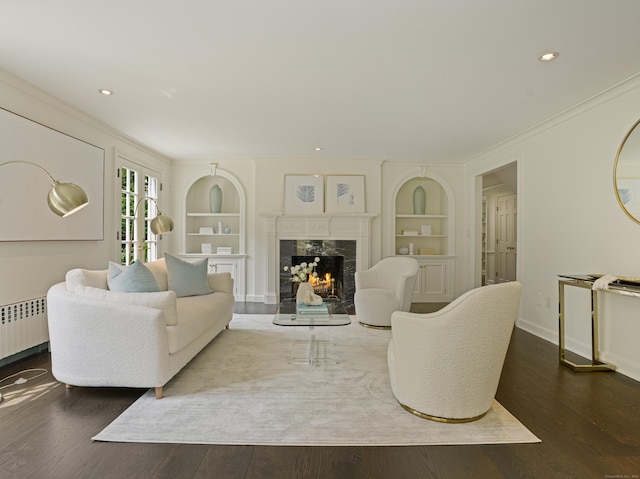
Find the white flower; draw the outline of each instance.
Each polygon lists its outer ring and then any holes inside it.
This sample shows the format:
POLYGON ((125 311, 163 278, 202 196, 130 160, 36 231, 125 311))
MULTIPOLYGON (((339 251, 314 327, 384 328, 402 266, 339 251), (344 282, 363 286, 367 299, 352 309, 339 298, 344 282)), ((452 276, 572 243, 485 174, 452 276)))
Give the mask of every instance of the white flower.
POLYGON ((315 269, 320 259, 316 257, 314 262, 306 263, 308 262, 303 262, 298 265, 294 265, 290 267, 286 265, 283 269, 291 274, 291 282, 304 282, 308 281, 310 277, 319 277, 315 269))

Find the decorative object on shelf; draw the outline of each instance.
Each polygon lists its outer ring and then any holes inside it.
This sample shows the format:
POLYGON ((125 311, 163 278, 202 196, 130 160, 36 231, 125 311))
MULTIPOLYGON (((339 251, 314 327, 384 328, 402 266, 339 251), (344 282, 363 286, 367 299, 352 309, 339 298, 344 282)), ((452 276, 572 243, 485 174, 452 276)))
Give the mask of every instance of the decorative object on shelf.
POLYGON ((225 234, 229 234, 231 233, 231 229, 229 225, 225 226, 223 231, 224 231, 225 234))
POLYGON ((410 229, 412 230, 404 229, 403 228, 402 233, 403 235, 408 236, 416 236, 418 235, 418 231, 416 230, 410 229))
POLYGON ((324 209, 323 177, 320 175, 285 175, 285 211, 292 212, 322 213, 324 209))
POLYGON ((430 225, 421 225, 421 234, 424 236, 430 236, 432 233, 432 226, 430 225))
POLYGON ((206 235, 213 235, 214 233, 213 227, 200 227, 199 230, 199 234, 206 235))
POLYGON ((210 210, 211 213, 220 213, 222 209, 222 190, 218 184, 214 184, 211 188, 209 192, 209 196, 210 210))
POLYGON ((348 212, 361 213, 365 212, 365 181, 363 175, 343 175, 341 176, 327 175, 326 182, 326 213, 343 212, 348 212))
POLYGON ((216 250, 216 253, 220 255, 223 254, 232 254, 232 247, 226 247, 218 246, 216 250))
POLYGON ((413 193, 413 215, 425 215, 426 199, 426 194, 424 188, 421 186, 417 186, 413 193))
POLYGON ((223 229, 224 227, 222 221, 219 221, 218 224, 217 234, 223 234, 223 229))
POLYGON ((212 252, 212 244, 210 243, 202 243, 201 246, 201 252, 204 254, 211 254, 212 252))
POLYGON ((419 248, 418 251, 418 255, 433 255, 437 254, 435 248, 419 248))
POLYGON ((414 253, 414 245, 415 244, 411 243, 409 245, 409 255, 413 255, 414 253))
MULTIPOLYGON (((308 304, 310 305, 319 304, 315 295, 311 281, 317 277, 316 266, 320 260, 319 257, 315 257, 312 263, 303 262, 299 265, 295 265, 290 268, 287 266, 284 267, 284 271, 288 271, 291 275, 291 281, 294 283, 299 283, 296 295, 296 302, 308 304)), ((320 297, 320 303, 322 300, 320 297)))
POLYGON ((401 245, 398 250, 399 254, 403 255, 407 255, 409 252, 409 248, 405 245, 401 245))

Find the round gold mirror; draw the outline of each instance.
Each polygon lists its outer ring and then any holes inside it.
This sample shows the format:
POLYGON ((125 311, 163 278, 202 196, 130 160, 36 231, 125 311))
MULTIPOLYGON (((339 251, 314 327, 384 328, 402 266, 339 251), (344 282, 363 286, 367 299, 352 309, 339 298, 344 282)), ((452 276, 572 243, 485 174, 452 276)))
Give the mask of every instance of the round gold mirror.
POLYGON ((618 150, 614 165, 614 190, 619 204, 625 213, 635 222, 640 223, 640 126, 639 128, 640 120, 638 120, 629 131, 623 140, 618 150))

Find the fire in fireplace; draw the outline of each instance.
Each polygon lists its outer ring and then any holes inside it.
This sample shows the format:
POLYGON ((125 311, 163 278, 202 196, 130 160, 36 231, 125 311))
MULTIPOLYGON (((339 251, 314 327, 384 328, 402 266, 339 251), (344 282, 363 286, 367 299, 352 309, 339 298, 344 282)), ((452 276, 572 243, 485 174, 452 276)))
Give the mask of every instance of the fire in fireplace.
POLYGON ((281 301, 295 297, 297 290, 297 283, 292 284, 290 275, 284 270, 284 266, 289 266, 306 262, 313 262, 315 257, 320 258, 316 271, 319 281, 314 287, 315 294, 325 298, 336 297, 343 301, 346 308, 352 307, 355 290, 356 241, 352 240, 280 240, 280 255, 279 296, 281 301))
MULTIPOLYGON (((331 298, 342 299, 344 268, 344 256, 320 256, 320 261, 316 267, 317 277, 309 279, 314 289, 314 293, 324 298, 331 298)), ((299 264, 303 262, 309 263, 314 261, 315 256, 292 256, 292 264, 299 264)), ((297 289, 297 284, 292 282, 292 289, 291 293, 293 297, 296 292, 293 288, 297 289)))

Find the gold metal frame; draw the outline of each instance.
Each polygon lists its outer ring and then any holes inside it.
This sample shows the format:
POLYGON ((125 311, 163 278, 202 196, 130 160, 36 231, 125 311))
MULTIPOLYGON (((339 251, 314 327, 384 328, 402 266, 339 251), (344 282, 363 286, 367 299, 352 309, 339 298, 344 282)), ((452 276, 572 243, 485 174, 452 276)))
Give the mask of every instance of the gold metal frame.
MULTIPOLYGON (((577 372, 613 371, 617 368, 614 365, 601 361, 599 357, 599 344, 598 299, 597 291, 592 289, 594 281, 585 280, 573 278, 559 279, 559 362, 577 372), (578 364, 566 359, 565 336, 565 313, 564 286, 573 286, 590 290, 591 306, 591 364, 578 364)), ((627 290, 623 286, 609 285, 609 289, 604 292, 616 294, 636 296, 640 296, 640 294, 627 290)))
POLYGON ((615 158, 613 172, 613 181, 614 193, 619 205, 624 212, 629 218, 635 222, 640 224, 640 218, 637 218, 630 213, 627 209, 620 197, 618 190, 617 171, 618 163, 623 149, 628 139, 633 132, 640 123, 640 118, 631 128, 627 133, 624 138, 620 145, 615 158))
POLYGON ((477 416, 469 418, 447 418, 435 416, 420 412, 412 408, 401 403, 399 403, 404 409, 413 414, 423 419, 444 423, 456 424, 472 422, 480 419, 486 415, 488 411, 485 412, 477 416))
POLYGON ((371 329, 386 330, 390 330, 391 328, 391 326, 385 326, 373 325, 365 323, 361 321, 359 321, 359 324, 364 327, 366 327, 371 329))

